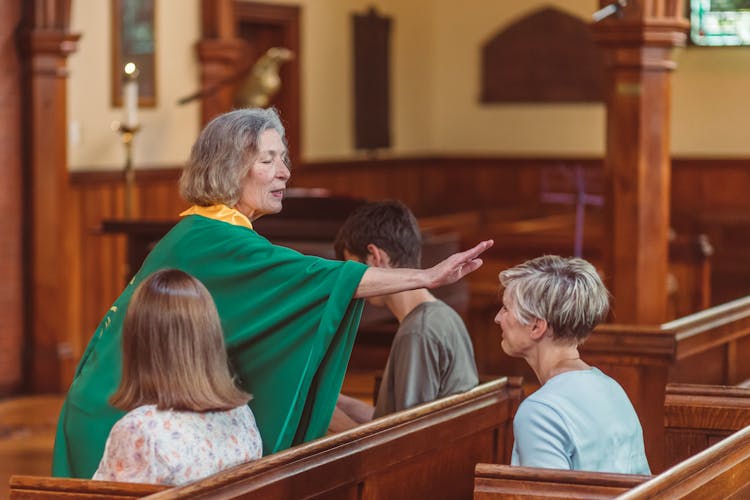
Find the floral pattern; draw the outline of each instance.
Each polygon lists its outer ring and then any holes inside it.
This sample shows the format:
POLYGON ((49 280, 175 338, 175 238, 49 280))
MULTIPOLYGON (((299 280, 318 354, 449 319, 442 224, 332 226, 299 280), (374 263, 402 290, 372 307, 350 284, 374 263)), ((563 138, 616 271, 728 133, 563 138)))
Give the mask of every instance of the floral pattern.
POLYGON ((252 412, 246 405, 226 411, 204 412, 157 410, 154 404, 136 408, 128 413, 114 425, 107 440, 103 457, 92 479, 127 482, 180 485, 192 482, 237 464, 260 458, 262 453, 262 442, 252 412))

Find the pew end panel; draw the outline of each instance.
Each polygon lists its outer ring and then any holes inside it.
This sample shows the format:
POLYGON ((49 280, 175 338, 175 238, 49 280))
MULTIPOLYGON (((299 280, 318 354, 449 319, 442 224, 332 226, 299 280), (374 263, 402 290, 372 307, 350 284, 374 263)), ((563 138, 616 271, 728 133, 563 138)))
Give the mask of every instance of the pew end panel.
POLYGON ((474 500, 522 499, 541 500, 552 498, 583 499, 611 499, 648 480, 651 476, 549 469, 480 463, 475 467, 474 484, 474 500))

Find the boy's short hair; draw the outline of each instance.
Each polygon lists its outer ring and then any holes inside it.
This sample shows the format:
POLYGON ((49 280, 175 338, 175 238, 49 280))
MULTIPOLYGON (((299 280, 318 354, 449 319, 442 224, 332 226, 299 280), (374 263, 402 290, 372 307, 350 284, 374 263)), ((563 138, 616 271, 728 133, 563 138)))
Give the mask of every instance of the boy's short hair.
POLYGON ((391 265, 398 268, 419 268, 421 264, 422 239, 416 218, 406 205, 396 200, 387 200, 368 203, 359 207, 349 216, 340 229, 334 243, 336 254, 339 259, 344 259, 344 250, 357 257, 361 262, 365 262, 368 254, 367 246, 372 243, 386 252, 389 256, 391 265))

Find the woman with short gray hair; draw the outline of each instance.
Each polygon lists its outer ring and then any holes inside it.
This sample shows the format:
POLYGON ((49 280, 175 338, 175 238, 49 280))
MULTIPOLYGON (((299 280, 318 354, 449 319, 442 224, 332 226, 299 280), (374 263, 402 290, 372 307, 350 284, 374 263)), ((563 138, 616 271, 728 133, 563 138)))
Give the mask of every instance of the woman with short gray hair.
POLYGON ((350 356, 363 305, 360 299, 413 289, 438 287, 458 280, 483 264, 478 256, 493 244, 489 239, 428 269, 387 269, 308 256, 271 243, 254 230, 252 223, 262 216, 280 212, 291 173, 284 130, 275 109, 239 109, 216 117, 206 126, 197 139, 180 181, 181 194, 193 206, 180 214, 182 220, 154 247, 133 279, 106 314, 85 351, 60 414, 53 459, 53 475, 69 477, 91 477, 100 461, 109 430, 124 413, 107 402, 120 381, 122 324, 134 289, 150 274, 164 268, 174 268, 192 275, 204 284, 213 297, 222 322, 229 358, 243 390, 254 395, 250 404, 263 440, 264 455, 322 436, 327 429, 350 356))
POLYGON ((501 272, 499 278, 504 290, 502 307, 494 320, 502 329, 502 349, 507 355, 524 358, 536 374, 542 387, 521 402, 514 420, 514 442, 511 465, 635 474, 650 474, 639 420, 625 392, 617 382, 581 359, 578 346, 586 340, 596 325, 605 319, 609 309, 609 294, 594 267, 584 259, 542 256, 501 272))

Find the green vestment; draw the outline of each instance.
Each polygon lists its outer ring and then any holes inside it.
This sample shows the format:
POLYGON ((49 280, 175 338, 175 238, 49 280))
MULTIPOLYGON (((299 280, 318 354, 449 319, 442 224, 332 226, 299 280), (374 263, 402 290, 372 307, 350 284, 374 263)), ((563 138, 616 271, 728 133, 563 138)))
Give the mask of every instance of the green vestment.
POLYGON ((148 275, 162 268, 177 268, 193 275, 205 284, 216 303, 224 331, 230 362, 244 389, 254 396, 250 403, 263 440, 264 455, 322 436, 326 432, 344 377, 364 302, 352 298, 366 268, 360 263, 334 261, 303 255, 293 250, 274 245, 251 229, 197 215, 184 217, 155 247, 134 278, 102 320, 82 357, 59 418, 53 458, 53 476, 90 478, 98 467, 110 429, 124 413, 110 406, 107 401, 119 384, 121 373, 121 334, 123 321, 133 290, 148 275))

